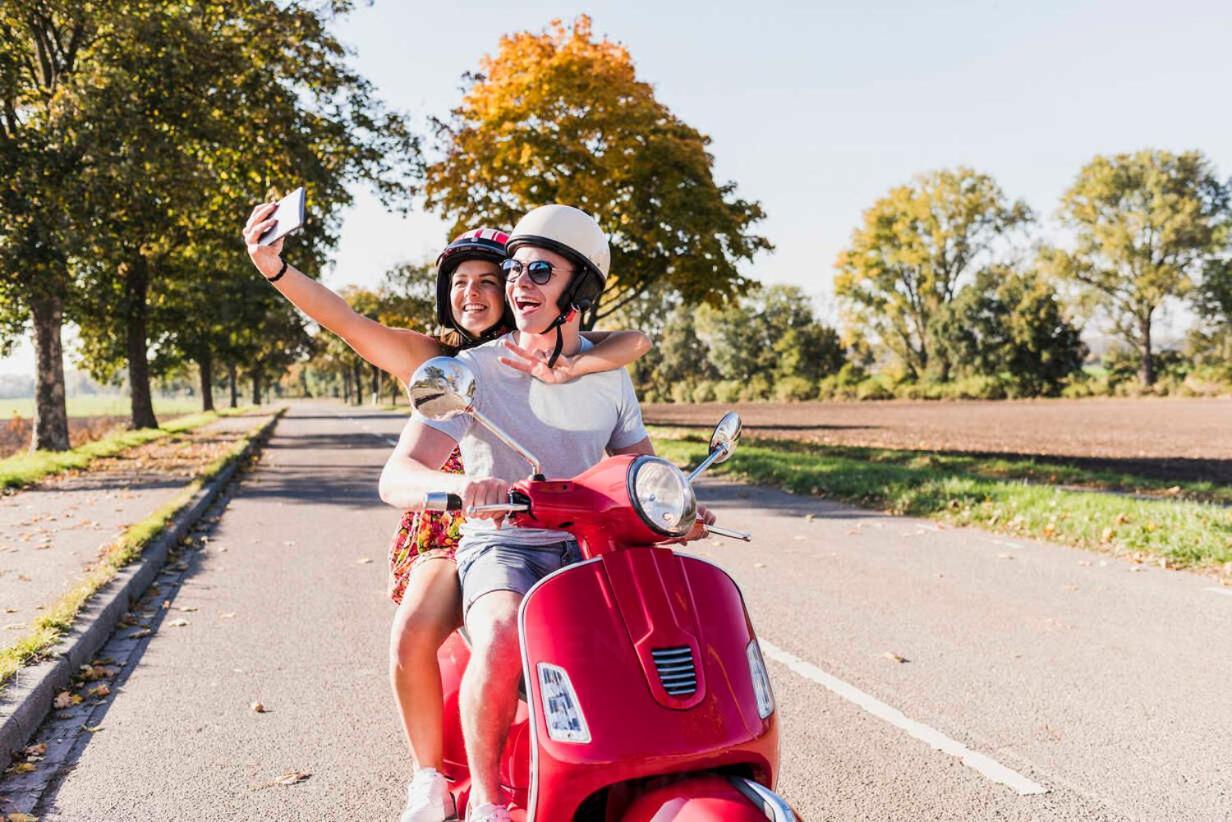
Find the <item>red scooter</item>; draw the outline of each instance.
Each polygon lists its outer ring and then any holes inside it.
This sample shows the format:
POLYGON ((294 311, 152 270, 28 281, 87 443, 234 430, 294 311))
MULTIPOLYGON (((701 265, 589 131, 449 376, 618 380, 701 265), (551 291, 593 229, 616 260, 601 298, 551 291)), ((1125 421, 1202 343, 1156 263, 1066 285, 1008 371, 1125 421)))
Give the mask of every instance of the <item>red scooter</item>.
MULTIPOLYGON (((415 408, 433 420, 468 412, 532 464, 533 476, 511 488, 509 503, 482 508, 507 513, 514 524, 568 531, 577 537, 584 559, 543 578, 522 600, 519 616, 524 681, 519 708, 501 759, 501 783, 514 820, 628 822, 798 820, 790 806, 773 791, 778 774, 778 727, 772 690, 756 637, 737 585, 721 568, 705 560, 674 551, 696 522, 697 505, 691 483, 705 468, 729 458, 741 433, 738 415, 727 414, 715 430, 709 456, 688 476, 666 460, 650 456, 612 456, 570 480, 545 480, 537 459, 473 408, 474 377, 464 365, 446 357, 425 362, 408 388, 415 408)), ((445 774, 463 813, 470 785, 458 707, 458 689, 470 653, 465 631, 458 631, 439 652, 445 703, 445 774)), ((462 502, 456 495, 429 494, 426 508, 457 511, 462 502)), ((710 532, 747 540, 749 535, 710 526, 710 532)))

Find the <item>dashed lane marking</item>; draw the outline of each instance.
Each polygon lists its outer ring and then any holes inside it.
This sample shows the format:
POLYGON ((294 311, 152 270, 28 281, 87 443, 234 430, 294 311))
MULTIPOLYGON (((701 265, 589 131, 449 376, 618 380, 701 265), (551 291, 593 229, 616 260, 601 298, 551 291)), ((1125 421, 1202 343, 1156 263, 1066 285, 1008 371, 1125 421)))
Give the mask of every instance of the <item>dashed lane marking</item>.
POLYGON ((1210 587, 1206 589, 1206 590, 1211 592, 1228 596, 1232 596, 1232 588, 1214 587, 1210 587))
POLYGON ((902 712, 854 686, 829 674, 816 666, 777 647, 763 638, 759 638, 759 644, 765 655, 783 664, 796 673, 820 685, 936 749, 955 757, 990 780, 1005 785, 1020 795, 1033 795, 1046 793, 1048 789, 999 763, 988 756, 975 751, 931 727, 905 716, 902 712))

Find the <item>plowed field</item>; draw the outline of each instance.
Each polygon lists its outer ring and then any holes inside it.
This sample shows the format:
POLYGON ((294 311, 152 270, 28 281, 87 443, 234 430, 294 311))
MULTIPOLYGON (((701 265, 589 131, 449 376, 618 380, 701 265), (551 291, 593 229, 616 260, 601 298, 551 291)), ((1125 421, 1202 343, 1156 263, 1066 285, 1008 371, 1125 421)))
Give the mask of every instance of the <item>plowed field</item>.
POLYGON ((898 401, 858 403, 761 403, 676 405, 658 404, 643 406, 646 423, 709 430, 726 409, 740 412, 746 436, 798 439, 828 444, 1021 456, 1124 471, 1146 476, 1232 483, 1232 398, 1147 398, 1123 399, 926 402, 898 401))

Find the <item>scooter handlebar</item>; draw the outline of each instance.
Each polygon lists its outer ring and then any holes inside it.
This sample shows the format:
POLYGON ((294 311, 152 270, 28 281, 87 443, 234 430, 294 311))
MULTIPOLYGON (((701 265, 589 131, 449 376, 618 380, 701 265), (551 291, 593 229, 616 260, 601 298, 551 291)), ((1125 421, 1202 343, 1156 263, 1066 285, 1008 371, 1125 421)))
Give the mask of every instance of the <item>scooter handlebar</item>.
POLYGON ((749 542, 751 541, 751 534, 749 533, 723 528, 712 524, 705 527, 709 533, 749 542))
POLYGON ((457 494, 442 492, 430 492, 425 495, 425 499, 423 509, 426 511, 458 511, 462 509, 462 498, 457 494))

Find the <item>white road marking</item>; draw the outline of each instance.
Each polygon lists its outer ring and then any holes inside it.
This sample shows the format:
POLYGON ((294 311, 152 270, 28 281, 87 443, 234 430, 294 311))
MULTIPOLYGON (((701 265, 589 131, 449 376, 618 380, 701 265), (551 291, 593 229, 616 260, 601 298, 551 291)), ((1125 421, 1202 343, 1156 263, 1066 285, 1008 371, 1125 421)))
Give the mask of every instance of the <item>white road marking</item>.
POLYGON ((1232 588, 1216 587, 1210 587, 1205 590, 1212 592, 1225 595, 1232 596, 1232 588))
POLYGON ((367 424, 361 423, 354 418, 339 414, 335 415, 360 428, 363 432, 382 440, 387 444, 393 446, 397 446, 397 440, 388 437, 371 429, 367 424))
POLYGON ((990 541, 994 544, 1016 549, 1020 549, 1024 547, 1022 544, 1014 542, 1002 540, 994 538, 990 538, 990 541))
POLYGON ((992 781, 1005 785, 1020 795, 1033 795, 1047 793, 1049 789, 1032 781, 985 755, 975 751, 935 729, 907 717, 902 712, 867 693, 759 637, 758 641, 764 654, 804 677, 820 685, 938 750, 961 759, 963 764, 974 769, 992 781))

